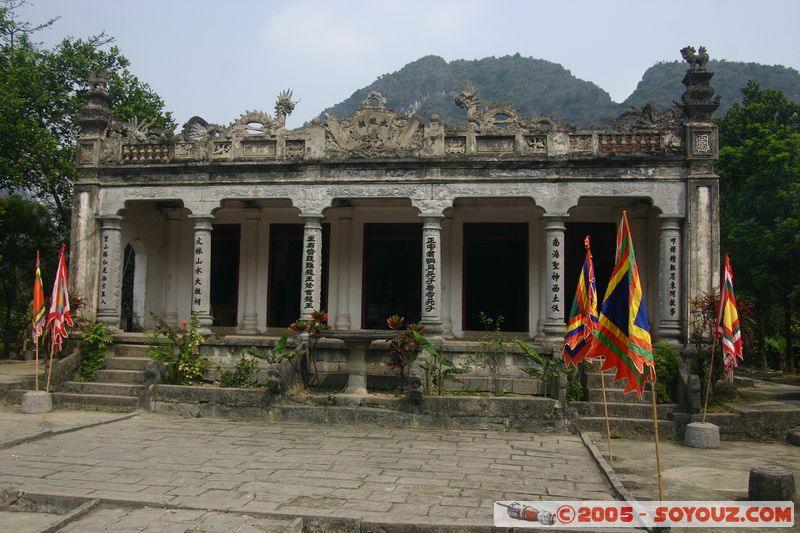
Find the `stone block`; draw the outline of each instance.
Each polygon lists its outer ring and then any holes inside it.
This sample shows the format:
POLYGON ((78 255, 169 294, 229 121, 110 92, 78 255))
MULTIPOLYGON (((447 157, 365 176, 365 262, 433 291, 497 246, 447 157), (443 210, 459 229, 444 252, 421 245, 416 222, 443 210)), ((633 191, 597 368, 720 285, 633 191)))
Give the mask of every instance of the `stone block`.
POLYGON ((800 446, 800 427, 787 431, 786 439, 787 443, 796 446, 800 446))
POLYGON ((788 470, 783 467, 768 465, 767 466, 755 467, 750 470, 748 490, 748 499, 752 501, 790 501, 794 500, 796 496, 796 492, 793 474, 788 470))
POLYGON ((686 426, 684 438, 684 444, 689 447, 698 448, 720 448, 719 427, 711 423, 693 422, 686 426))
POLYGON ((52 411, 53 408, 51 395, 44 391, 28 391, 23 395, 21 407, 22 412, 28 414, 39 414, 52 411))

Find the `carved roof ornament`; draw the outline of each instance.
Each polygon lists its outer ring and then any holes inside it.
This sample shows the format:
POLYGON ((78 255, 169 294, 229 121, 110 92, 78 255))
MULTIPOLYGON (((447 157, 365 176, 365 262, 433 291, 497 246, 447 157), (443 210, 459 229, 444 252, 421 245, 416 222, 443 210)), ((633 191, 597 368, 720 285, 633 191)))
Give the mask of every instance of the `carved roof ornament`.
POLYGON ((661 112, 657 111, 651 104, 647 104, 640 110, 633 106, 614 120, 612 124, 615 130, 622 132, 631 132, 645 130, 672 131, 677 130, 683 115, 681 107, 675 104, 672 109, 661 112))
POLYGON ((293 111, 296 105, 299 101, 292 101, 292 90, 286 89, 278 94, 275 105, 276 121, 279 128, 281 129, 285 128, 286 119, 293 111))
POLYGON ((456 105, 467 110, 467 116, 470 127, 476 131, 490 131, 494 129, 515 128, 525 129, 536 133, 551 131, 570 131, 574 129, 568 122, 558 121, 549 116, 539 115, 528 120, 512 105, 505 103, 490 103, 482 111, 479 107, 480 100, 477 94, 478 88, 473 83, 468 82, 454 100, 456 105))
POLYGON ((698 51, 696 52, 694 47, 690 46, 686 46, 680 51, 683 58, 690 66, 690 70, 700 71, 704 71, 709 58, 705 47, 700 46, 698 51))
POLYGON ((422 146, 422 136, 421 119, 415 115, 408 117, 401 116, 394 111, 385 107, 386 100, 379 92, 371 92, 362 103, 361 107, 345 118, 339 119, 330 115, 326 115, 325 131, 326 135, 326 150, 361 158, 378 157, 395 157, 403 155, 411 155, 422 146))
POLYGON ((689 69, 684 77, 683 82, 686 88, 681 98, 683 110, 689 121, 702 122, 709 122, 713 113, 719 106, 720 96, 714 97, 714 88, 710 85, 710 81, 713 76, 713 72, 707 71, 705 67, 709 58, 704 46, 699 47, 697 54, 692 46, 686 46, 681 51, 681 55, 689 65, 689 69))
POLYGON ((468 122, 475 127, 478 127, 479 117, 479 108, 480 100, 477 94, 477 86, 470 82, 467 82, 461 92, 456 97, 454 101, 457 106, 467 110, 467 114, 468 122))

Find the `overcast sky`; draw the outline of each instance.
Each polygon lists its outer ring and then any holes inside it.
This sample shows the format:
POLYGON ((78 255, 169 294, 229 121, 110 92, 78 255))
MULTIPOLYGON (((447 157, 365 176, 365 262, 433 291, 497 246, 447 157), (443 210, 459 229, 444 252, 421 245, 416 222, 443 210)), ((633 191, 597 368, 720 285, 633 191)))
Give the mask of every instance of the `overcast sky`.
POLYGON ((123 54, 132 62, 132 71, 160 94, 180 124, 196 114, 213 123, 227 124, 252 108, 272 113, 277 92, 290 87, 300 102, 286 125, 294 128, 386 73, 390 73, 423 56, 433 54, 450 60, 519 54, 560 63, 577 77, 597 83, 616 101, 623 101, 635 88, 644 71, 655 62, 680 59, 680 47, 706 45, 711 58, 777 64, 800 69, 800 0, 696 0, 688 1, 608 0, 528 1, 496 0, 296 1, 117 0, 30 0, 31 4, 19 10, 20 18, 35 23, 60 15, 60 21, 37 37, 48 47, 66 36, 83 37, 103 31, 114 37, 123 54))

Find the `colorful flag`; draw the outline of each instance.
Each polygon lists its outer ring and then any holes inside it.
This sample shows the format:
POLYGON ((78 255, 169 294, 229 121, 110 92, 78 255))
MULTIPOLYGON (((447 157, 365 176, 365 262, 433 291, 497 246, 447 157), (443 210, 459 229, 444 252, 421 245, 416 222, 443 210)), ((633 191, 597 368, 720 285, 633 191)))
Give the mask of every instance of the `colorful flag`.
POLYGON ((626 392, 636 391, 641 398, 644 385, 648 380, 654 379, 654 362, 648 320, 626 212, 624 212, 618 229, 616 248, 616 261, 600 312, 595 345, 592 356, 604 357, 602 370, 615 369, 615 380, 627 379, 626 392))
POLYGON ((46 322, 45 317, 46 307, 41 276, 39 252, 37 249, 34 289, 32 311, 32 334, 34 342, 41 336, 46 322))
POLYGON ((48 325, 51 331, 51 351, 61 351, 63 339, 67 337, 67 326, 72 327, 73 323, 70 310, 68 290, 68 277, 65 259, 65 245, 62 244, 57 271, 51 298, 51 304, 48 316, 48 325))
POLYGON ((567 324, 567 329, 563 354, 566 366, 572 365, 576 367, 579 362, 588 356, 591 357, 592 346, 595 338, 594 333, 598 320, 597 290, 589 239, 588 235, 584 241, 586 256, 579 278, 575 295, 567 324))
POLYGON ((742 347, 742 341, 737 307, 733 287, 733 275, 729 255, 726 253, 723 277, 720 292, 720 301, 715 334, 722 339, 723 359, 725 371, 738 366, 737 358, 743 360, 742 347))

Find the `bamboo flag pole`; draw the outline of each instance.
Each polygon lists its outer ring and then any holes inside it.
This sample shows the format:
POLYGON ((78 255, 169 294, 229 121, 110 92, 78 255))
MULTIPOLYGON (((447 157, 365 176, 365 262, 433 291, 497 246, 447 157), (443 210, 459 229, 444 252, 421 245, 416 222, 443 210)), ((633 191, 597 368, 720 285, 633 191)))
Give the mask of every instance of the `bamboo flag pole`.
POLYGON ((606 427, 607 444, 609 457, 609 464, 613 469, 613 457, 611 444, 610 431, 610 425, 609 421, 608 412, 604 374, 602 367, 600 373, 601 377, 601 381, 603 401, 605 421, 606 427))
POLYGON ((39 351, 38 336, 34 333, 33 337, 35 348, 35 391, 39 392, 39 351))
POLYGON ((652 396, 653 414, 655 438, 656 461, 657 465, 657 472, 659 491, 659 501, 663 501, 663 484, 661 470, 659 436, 658 420, 656 398, 655 379, 656 377, 654 369, 651 369, 651 386, 652 396))
MULTIPOLYGON (((45 391, 46 394, 49 394, 49 388, 51 380, 52 367, 54 346, 51 344, 50 356, 49 360, 47 376, 45 391)), ((44 432, 45 426, 45 413, 46 411, 43 407, 42 412, 42 429, 44 432)))
POLYGON ((707 387, 705 396, 703 418, 702 422, 705 423, 707 418, 707 410, 708 406, 709 394, 711 388, 712 380, 714 357, 716 349, 717 340, 717 336, 712 334, 713 338, 711 356, 708 374, 707 387))

